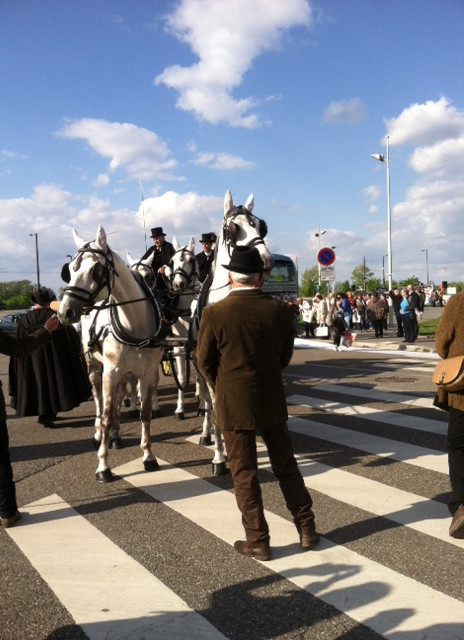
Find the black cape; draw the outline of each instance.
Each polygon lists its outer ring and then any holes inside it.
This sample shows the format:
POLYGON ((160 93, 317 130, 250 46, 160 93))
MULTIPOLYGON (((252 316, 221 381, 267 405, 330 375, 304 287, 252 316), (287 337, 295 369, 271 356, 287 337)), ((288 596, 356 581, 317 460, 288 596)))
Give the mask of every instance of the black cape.
MULTIPOLYGON (((90 398, 91 389, 78 335, 74 327, 60 326, 52 335, 52 340, 48 344, 24 357, 11 357, 9 369, 11 405, 15 410, 18 417, 28 416, 53 415, 59 412, 69 411, 90 398)), ((17 337, 22 338, 44 326, 45 321, 54 313, 49 307, 34 309, 28 312, 18 324, 17 337)))

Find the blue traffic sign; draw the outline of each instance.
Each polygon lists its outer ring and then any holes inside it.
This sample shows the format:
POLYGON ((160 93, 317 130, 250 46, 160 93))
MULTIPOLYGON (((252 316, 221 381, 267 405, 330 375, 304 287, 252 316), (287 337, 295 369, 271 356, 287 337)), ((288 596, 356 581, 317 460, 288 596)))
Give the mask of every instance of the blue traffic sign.
POLYGON ((330 248, 322 248, 317 255, 317 259, 319 263, 323 266, 328 266, 332 265, 335 260, 335 255, 334 251, 330 248))

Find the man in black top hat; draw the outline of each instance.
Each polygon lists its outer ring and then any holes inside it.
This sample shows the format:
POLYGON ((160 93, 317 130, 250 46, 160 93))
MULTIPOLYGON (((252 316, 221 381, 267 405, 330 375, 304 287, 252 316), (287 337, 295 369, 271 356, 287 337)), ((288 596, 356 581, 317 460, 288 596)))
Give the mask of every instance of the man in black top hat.
POLYGON ((156 275, 155 285, 155 289, 164 290, 167 288, 166 283, 163 277, 166 265, 168 265, 171 258, 175 252, 174 246, 169 242, 165 241, 165 234, 162 227, 156 227, 151 229, 151 237, 153 240, 153 246, 148 249, 142 257, 143 261, 153 254, 152 267, 156 275))
POLYGON ((214 252, 212 248, 213 242, 214 242, 212 233, 203 233, 201 237, 200 242, 202 245, 203 251, 197 254, 196 257, 198 265, 199 273, 199 277, 200 283, 204 281, 209 273, 214 259, 214 252))

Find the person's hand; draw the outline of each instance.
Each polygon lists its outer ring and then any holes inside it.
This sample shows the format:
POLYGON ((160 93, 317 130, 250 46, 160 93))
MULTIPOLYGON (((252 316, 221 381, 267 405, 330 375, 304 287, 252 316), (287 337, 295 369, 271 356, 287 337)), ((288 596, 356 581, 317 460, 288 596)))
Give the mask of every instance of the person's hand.
POLYGON ((56 314, 54 314, 48 318, 44 325, 44 328, 51 333, 52 332, 56 330, 60 324, 60 322, 56 314))

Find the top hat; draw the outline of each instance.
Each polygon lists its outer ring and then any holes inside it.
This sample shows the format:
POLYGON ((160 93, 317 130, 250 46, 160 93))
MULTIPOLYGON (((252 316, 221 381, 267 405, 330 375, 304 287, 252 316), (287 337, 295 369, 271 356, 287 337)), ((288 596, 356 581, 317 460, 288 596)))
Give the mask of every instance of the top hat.
POLYGON ((200 243, 213 243, 214 241, 212 235, 212 233, 203 233, 201 236, 200 243))
POLYGON ((151 237, 153 238, 157 236, 165 236, 167 235, 163 232, 163 228, 161 227, 156 227, 151 229, 151 237))
POLYGON ((227 265, 221 265, 231 271, 245 274, 250 273, 262 273, 265 269, 258 250, 254 247, 240 246, 236 246, 232 252, 230 263, 227 265))

